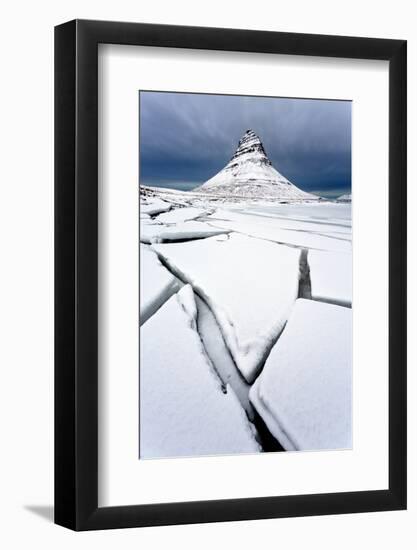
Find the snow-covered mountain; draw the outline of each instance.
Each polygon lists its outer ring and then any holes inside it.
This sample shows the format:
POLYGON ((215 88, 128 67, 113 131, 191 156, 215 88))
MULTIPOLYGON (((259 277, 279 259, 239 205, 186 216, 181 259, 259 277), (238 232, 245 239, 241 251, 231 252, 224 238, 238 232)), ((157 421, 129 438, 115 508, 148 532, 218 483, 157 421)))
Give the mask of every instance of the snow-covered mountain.
POLYGON ((341 202, 345 203, 349 202, 349 204, 352 200, 352 198, 351 194, 345 194, 337 198, 337 202, 341 202))
POLYGON ((258 136, 251 130, 247 130, 239 142, 238 147, 228 164, 212 178, 194 190, 218 196, 231 197, 277 199, 284 200, 320 200, 317 196, 303 191, 297 187, 275 169, 272 165, 258 136))

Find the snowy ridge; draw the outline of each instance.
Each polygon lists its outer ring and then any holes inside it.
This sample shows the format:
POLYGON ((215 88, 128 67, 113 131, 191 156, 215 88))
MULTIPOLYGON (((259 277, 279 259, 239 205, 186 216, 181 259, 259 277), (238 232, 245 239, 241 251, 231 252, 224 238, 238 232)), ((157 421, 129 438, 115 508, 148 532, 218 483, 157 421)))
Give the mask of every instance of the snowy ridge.
POLYGON ((352 200, 352 195, 350 194, 345 194, 338 197, 337 202, 345 202, 350 203, 352 200))
POLYGON ((317 196, 304 192, 293 184, 273 167, 258 136, 251 130, 247 130, 239 142, 238 147, 228 164, 217 174, 195 190, 222 196, 238 196, 244 198, 278 198, 282 200, 319 200, 317 196))

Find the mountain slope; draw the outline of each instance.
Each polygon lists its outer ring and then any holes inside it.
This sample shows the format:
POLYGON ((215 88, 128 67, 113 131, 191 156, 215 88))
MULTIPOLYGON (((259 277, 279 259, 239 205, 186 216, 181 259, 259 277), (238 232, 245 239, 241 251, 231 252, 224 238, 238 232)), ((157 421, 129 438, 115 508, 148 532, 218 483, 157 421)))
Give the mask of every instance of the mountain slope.
POLYGON ((349 194, 345 194, 337 198, 337 202, 346 202, 350 203, 352 201, 352 197, 350 192, 349 194))
POLYGON ((317 196, 304 192, 293 184, 273 167, 258 136, 251 130, 247 130, 239 142, 237 150, 225 167, 212 178, 194 190, 200 192, 223 196, 229 196, 248 198, 270 198, 286 200, 319 200, 317 196))

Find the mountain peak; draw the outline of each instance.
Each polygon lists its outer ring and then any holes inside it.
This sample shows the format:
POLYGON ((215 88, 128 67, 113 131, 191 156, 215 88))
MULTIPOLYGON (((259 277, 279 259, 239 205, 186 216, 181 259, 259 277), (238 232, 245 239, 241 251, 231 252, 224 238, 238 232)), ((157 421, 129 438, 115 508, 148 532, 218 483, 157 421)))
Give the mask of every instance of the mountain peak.
POLYGON ((251 129, 247 129, 243 135, 240 141, 241 141, 246 138, 254 138, 260 141, 260 140, 256 133, 251 129))
POLYGON ((252 129, 248 129, 244 134, 239 141, 238 146, 230 162, 236 161, 243 162, 241 161, 250 162, 256 162, 264 164, 271 165, 271 163, 267 156, 261 140, 252 129))
POLYGON ((318 199, 315 196, 300 190, 274 168, 259 137, 252 129, 247 129, 239 141, 237 149, 225 167, 213 177, 203 184, 197 190, 225 196, 239 196, 243 198, 270 198, 288 200, 309 200, 318 199))

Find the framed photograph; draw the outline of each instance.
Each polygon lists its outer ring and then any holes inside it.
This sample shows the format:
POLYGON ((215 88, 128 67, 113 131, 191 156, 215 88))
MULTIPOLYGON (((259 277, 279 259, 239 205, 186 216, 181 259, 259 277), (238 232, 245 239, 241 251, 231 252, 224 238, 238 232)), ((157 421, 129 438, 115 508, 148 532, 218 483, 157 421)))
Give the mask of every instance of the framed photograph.
POLYGON ((55 28, 55 523, 76 530, 85 530, 406 509, 406 41, 395 40, 77 20, 55 28))

